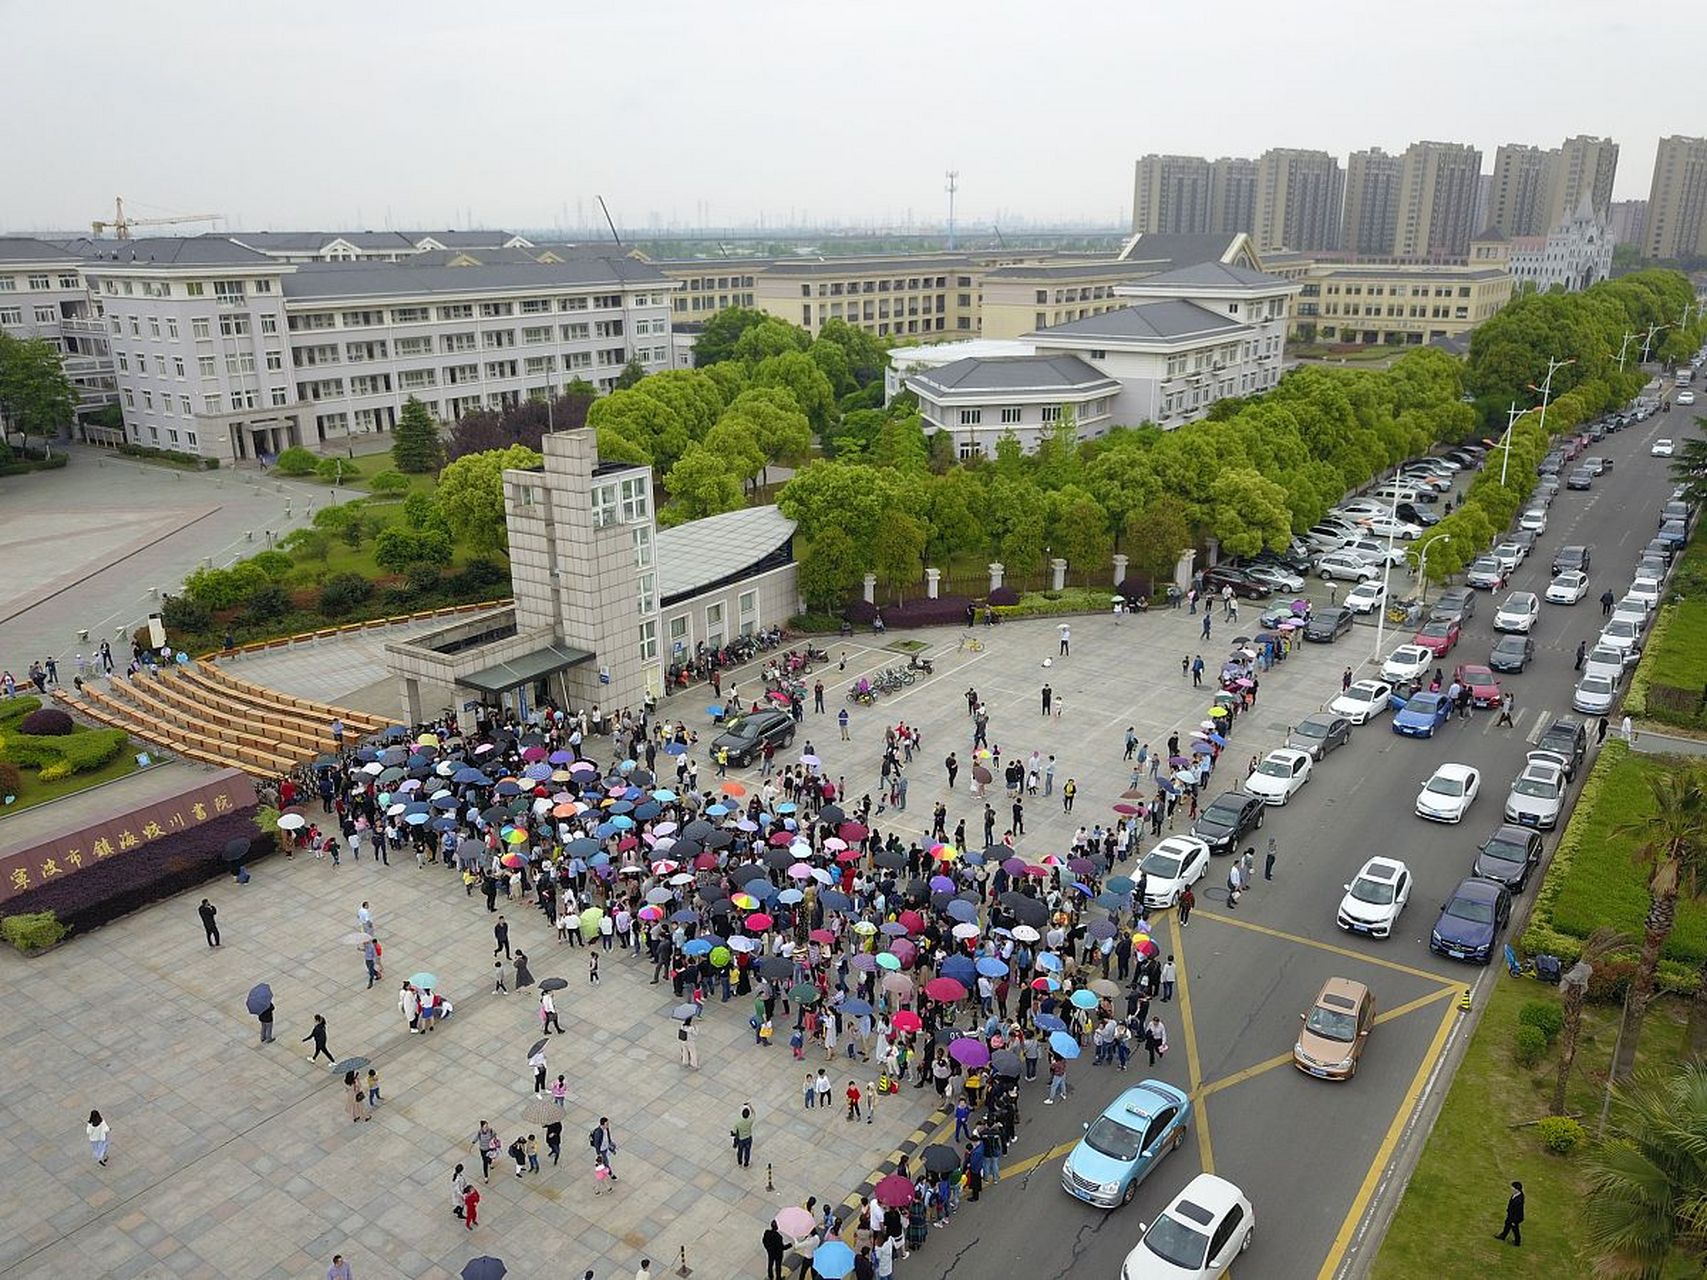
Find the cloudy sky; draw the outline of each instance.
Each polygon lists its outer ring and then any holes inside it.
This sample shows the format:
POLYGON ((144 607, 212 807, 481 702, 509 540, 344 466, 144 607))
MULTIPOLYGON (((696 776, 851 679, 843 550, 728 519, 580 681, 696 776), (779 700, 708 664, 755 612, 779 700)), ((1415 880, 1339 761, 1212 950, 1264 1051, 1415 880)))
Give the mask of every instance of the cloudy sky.
POLYGON ((70 9, 36 0, 0 0, 0 71, 9 118, 0 228, 19 231, 84 227, 122 193, 134 214, 222 213, 229 228, 572 227, 596 219, 599 194, 624 229, 800 220, 894 224, 941 220, 945 169, 959 170, 961 221, 1128 220, 1133 159, 1148 151, 1254 155, 1271 146, 1399 149, 1417 137, 1475 142, 1488 172, 1501 141, 1555 144, 1570 133, 1608 134, 1621 143, 1617 197, 1645 197, 1658 136, 1707 131, 1699 97, 1701 11, 1683 0, 1439 0, 1426 6, 1328 0, 1292 5, 1235 0, 1018 3, 1007 0, 865 0, 861 3, 672 0, 475 4, 296 1, 288 5, 88 0, 70 9))

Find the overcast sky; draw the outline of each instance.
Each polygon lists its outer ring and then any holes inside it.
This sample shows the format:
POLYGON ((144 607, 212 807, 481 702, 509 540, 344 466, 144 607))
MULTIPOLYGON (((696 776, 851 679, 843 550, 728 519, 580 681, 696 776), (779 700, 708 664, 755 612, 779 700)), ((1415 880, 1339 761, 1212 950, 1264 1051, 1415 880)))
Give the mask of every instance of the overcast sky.
POLYGON ((287 5, 89 0, 69 8, 36 0, 0 0, 0 71, 8 117, 0 229, 81 229, 125 195, 132 214, 222 213, 227 228, 552 227, 596 219, 600 194, 623 229, 751 222, 939 222, 945 213, 944 170, 959 170, 961 223, 1067 219, 1128 220, 1133 159, 1149 151, 1255 156, 1269 146, 1399 150, 1416 138, 1472 141, 1483 149, 1485 173, 1505 140, 1555 145, 1571 133, 1609 135, 1621 144, 1616 196, 1645 198, 1658 136, 1707 132, 1699 95, 1701 8, 1683 0, 1441 0, 1425 5, 1318 0, 1296 5, 1231 0, 1016 3, 1005 0, 864 0, 860 3, 673 0, 476 4, 295 1, 287 5))

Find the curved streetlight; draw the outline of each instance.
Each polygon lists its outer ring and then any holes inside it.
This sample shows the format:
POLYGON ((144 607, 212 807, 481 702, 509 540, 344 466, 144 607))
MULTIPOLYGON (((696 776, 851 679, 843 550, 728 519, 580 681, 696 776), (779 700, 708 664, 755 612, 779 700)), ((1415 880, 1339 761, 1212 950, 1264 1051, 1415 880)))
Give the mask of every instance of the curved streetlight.
POLYGON ((1426 540, 1419 549, 1418 577, 1420 582, 1420 592, 1422 601, 1426 603, 1427 582, 1426 577, 1426 564, 1428 552, 1431 546, 1438 542, 1451 542, 1451 533, 1442 533, 1426 540))

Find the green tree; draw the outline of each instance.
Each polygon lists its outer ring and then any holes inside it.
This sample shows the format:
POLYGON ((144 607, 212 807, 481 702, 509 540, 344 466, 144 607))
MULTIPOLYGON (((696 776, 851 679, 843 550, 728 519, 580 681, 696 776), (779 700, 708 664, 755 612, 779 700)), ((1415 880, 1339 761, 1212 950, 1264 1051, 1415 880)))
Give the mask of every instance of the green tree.
POLYGON ((430 492, 416 491, 403 500, 401 510, 404 521, 410 528, 420 531, 440 530, 449 535, 450 527, 439 504, 430 492))
POLYGON ((782 513, 797 522, 802 537, 815 541, 825 529, 833 525, 842 528, 858 546, 870 546, 888 497, 888 487, 882 469, 864 464, 822 459, 805 466, 781 488, 776 498, 782 513))
POLYGON ((796 466, 804 462, 810 454, 812 439, 811 425, 791 393, 783 387, 755 387, 743 391, 731 402, 729 412, 738 415, 749 424, 763 456, 761 483, 768 482, 768 476, 762 473, 771 465, 796 466))
POLYGON ((1076 414, 1071 406, 1061 406, 1058 419, 1048 434, 1041 438, 1038 445, 1035 467, 1037 482, 1045 489, 1056 490, 1083 483, 1083 469, 1078 450, 1076 414))
POLYGON ((1284 488, 1253 470, 1240 469, 1223 473, 1211 484, 1211 508, 1209 531, 1219 540, 1223 553, 1242 557, 1253 555, 1267 547, 1278 549, 1286 546, 1291 534, 1291 519, 1284 488))
POLYGON ((382 568, 394 573, 405 573, 414 565, 425 564, 441 568, 450 565, 452 557, 452 543, 449 534, 438 530, 420 531, 394 525, 385 528, 376 537, 374 550, 375 562, 382 568))
POLYGON ((832 344, 840 348, 853 381, 859 388, 866 388, 881 382, 888 364, 887 350, 876 336, 841 319, 833 318, 822 324, 814 348, 820 343, 832 344))
POLYGON ((1171 581, 1180 555, 1192 542, 1185 504, 1171 495, 1162 495, 1128 516, 1123 531, 1123 547, 1130 560, 1130 568, 1138 579, 1151 583, 1151 588, 1164 581, 1171 581))
POLYGON ((1055 554, 1066 559, 1070 570, 1078 572, 1087 586, 1108 567, 1112 546, 1106 513, 1084 490, 1069 489, 1055 495, 1056 501, 1049 527, 1050 547, 1055 554))
POLYGON ((649 463, 662 472, 668 470, 694 440, 679 413, 662 398, 646 394, 639 388, 616 391, 598 400, 589 408, 587 422, 597 431, 601 458, 649 463))
MULTIPOLYGON (((1579 1041, 1583 1011, 1587 995, 1587 984, 1562 985, 1563 1023, 1561 1030, 1559 1060, 1550 1110, 1553 1115, 1565 1115, 1568 1083, 1579 1041)), ((1602 926, 1595 929, 1584 942, 1578 960, 1591 967, 1600 964, 1607 956, 1628 946, 1629 939, 1610 927, 1602 926)))
POLYGON ((745 504, 741 479, 719 455, 706 445, 698 444, 689 447, 665 476, 665 484, 670 496, 670 504, 660 512, 660 522, 671 525, 739 509, 745 504))
POLYGON ((805 330, 768 314, 760 323, 747 327, 736 342, 733 351, 734 358, 754 364, 782 354, 804 354, 811 341, 805 330))
POLYGON ((661 371, 648 376, 635 389, 638 393, 659 401, 674 411, 692 440, 700 440, 722 414, 726 404, 717 382, 701 371, 681 369, 661 371))
POLYGON ((846 353, 841 346, 819 338, 808 347, 807 354, 825 375, 831 386, 835 396, 839 398, 856 390, 846 353))
POLYGON ((304 477, 314 473, 319 460, 311 451, 300 446, 293 446, 280 452, 275 460, 273 469, 277 474, 289 477, 304 477))
POLYGON ((529 470, 543 463, 542 455, 524 446, 516 445, 505 449, 469 454, 448 464, 440 474, 436 493, 437 503, 457 542, 477 552, 499 551, 508 548, 502 472, 507 469, 529 470))
POLYGON ((879 428, 870 452, 871 461, 876 465, 907 473, 922 473, 927 469, 929 453, 924 434, 922 417, 917 414, 902 416, 888 415, 879 428))
POLYGON ((631 356, 613 382, 613 389, 622 390, 633 388, 647 376, 647 372, 637 356, 631 356))
POLYGON ((944 568, 950 558, 958 554, 982 551, 987 545, 989 535, 982 517, 986 499, 984 487, 972 472, 961 467, 933 476, 928 486, 925 513, 929 534, 926 551, 931 563, 944 568))
POLYGON ((701 369, 723 362, 735 359, 735 347, 746 330, 771 318, 766 313, 752 308, 731 307, 720 310, 707 319, 694 347, 695 367, 701 369))
POLYGON ((430 474, 440 467, 443 453, 438 424, 421 401, 412 395, 405 403, 398 419, 391 451, 394 467, 405 474, 430 474))
POLYGON ((798 406, 807 417, 814 432, 821 436, 827 433, 835 421, 836 405, 832 387, 820 368, 806 355, 799 351, 791 351, 763 358, 754 366, 749 385, 760 387, 781 387, 791 392, 798 406))
POLYGON ((1643 1021, 1654 992, 1660 956, 1675 924, 1679 895, 1697 896, 1703 870, 1707 868, 1707 793, 1703 792, 1701 771, 1695 766, 1682 765, 1666 772, 1647 775, 1653 812, 1633 817, 1608 833, 1612 840, 1638 840, 1632 857, 1646 868, 1649 905, 1645 916, 1637 969, 1625 1004, 1625 1020, 1612 1070, 1614 1079, 1628 1081, 1634 1067, 1643 1021))
POLYGON ((928 534, 924 523, 906 511, 891 509, 884 513, 872 546, 874 567, 880 578, 900 598, 905 588, 918 581, 923 567, 923 556, 928 534))
POLYGON ((410 486, 409 478, 394 470, 384 470, 373 476, 367 483, 373 493, 383 495, 397 495, 408 491, 410 486))
POLYGON ((17 339, 0 333, 0 415, 10 427, 28 437, 35 434, 47 442, 74 421, 77 403, 76 393, 64 372, 62 359, 57 349, 43 338, 17 339))
POLYGON ((830 525, 802 546, 798 568, 798 583, 801 594, 812 611, 827 613, 838 612, 845 603, 849 594, 860 582, 864 569, 860 549, 840 526, 830 525))
POLYGON ((745 364, 731 359, 704 366, 696 366, 698 372, 718 390, 724 405, 731 405, 741 393, 747 389, 748 370, 745 364))
POLYGON ((705 437, 701 447, 723 462, 726 469, 745 485, 758 477, 765 468, 766 459, 758 439, 753 421, 737 410, 732 409, 723 415, 705 437))
MULTIPOLYGON (((1669 468, 1671 479, 1684 488, 1684 499, 1697 507, 1707 500, 1707 438, 1698 435, 1681 440, 1669 468)), ((1696 423, 1699 428, 1706 420, 1697 417, 1696 423)))

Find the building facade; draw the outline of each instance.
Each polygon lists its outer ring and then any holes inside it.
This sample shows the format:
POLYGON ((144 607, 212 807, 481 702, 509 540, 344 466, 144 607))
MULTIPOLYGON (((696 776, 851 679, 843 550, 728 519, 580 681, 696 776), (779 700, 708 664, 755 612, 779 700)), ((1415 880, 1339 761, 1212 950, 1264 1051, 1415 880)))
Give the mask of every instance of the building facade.
POLYGON ((1464 257, 1475 231, 1474 218, 1481 163, 1480 150, 1466 144, 1422 141, 1411 144, 1403 155, 1393 255, 1407 258, 1464 257))
POLYGON ((1253 233, 1258 252, 1286 248, 1305 252, 1338 249, 1344 196, 1344 174, 1337 159, 1324 151, 1276 148, 1266 152, 1257 160, 1253 233))
POLYGON ((1643 245, 1647 208, 1647 200, 1634 199, 1612 202, 1610 207, 1609 228, 1615 244, 1643 245))
POLYGON ((1211 162, 1211 193, 1209 222, 1204 232, 1221 235, 1250 234, 1254 232, 1255 222, 1257 165, 1253 159, 1234 157, 1222 157, 1211 162))
POLYGON ((1614 241, 1604 218, 1595 211, 1591 196, 1585 192, 1574 215, 1554 228, 1545 236, 1515 238, 1510 244, 1509 269, 1517 284, 1541 292, 1557 288, 1570 292, 1583 290, 1611 275, 1614 241))
POLYGON ((1211 163, 1205 157, 1151 154, 1140 158, 1135 164, 1132 228, 1134 233, 1192 233, 1210 230, 1212 199, 1211 163))
MULTIPOLYGON (((77 394, 79 417, 119 400, 106 324, 100 320, 81 275, 81 261, 75 254, 51 244, 28 238, 0 237, 0 333, 20 340, 43 339, 60 352, 63 367, 77 394)), ((87 438, 106 440, 107 430, 80 421, 79 430, 87 438)))
POLYGON ((678 285, 671 297, 672 317, 676 324, 701 324, 713 314, 730 307, 755 308, 754 281, 756 271, 770 265, 775 260, 754 258, 733 260, 657 260, 652 265, 678 285))
POLYGON ((1707 137, 1670 136, 1659 139, 1642 235, 1643 257, 1652 260, 1666 260, 1707 254, 1707 137))
POLYGON ((1340 244, 1344 251, 1355 254, 1384 255, 1391 251, 1396 230, 1401 169, 1401 160, 1378 147, 1352 153, 1347 159, 1344 210, 1340 244))
POLYGON ((1541 235, 1551 225, 1550 206, 1555 172, 1560 152, 1522 144, 1505 144, 1496 150, 1487 223, 1509 238, 1541 235))
POLYGON ((1499 310, 1512 297, 1513 279, 1503 260, 1504 242, 1478 240, 1476 247, 1493 256, 1457 264, 1433 264, 1391 260, 1384 262, 1315 262, 1300 276, 1291 324, 1292 335, 1301 341, 1388 346, 1417 346, 1461 337, 1499 310))
POLYGON ((1565 140, 1557 151, 1548 202, 1548 226, 1557 226, 1573 218, 1585 196, 1593 213, 1605 221, 1609 216, 1619 154, 1619 145, 1609 138, 1578 135, 1565 140))

